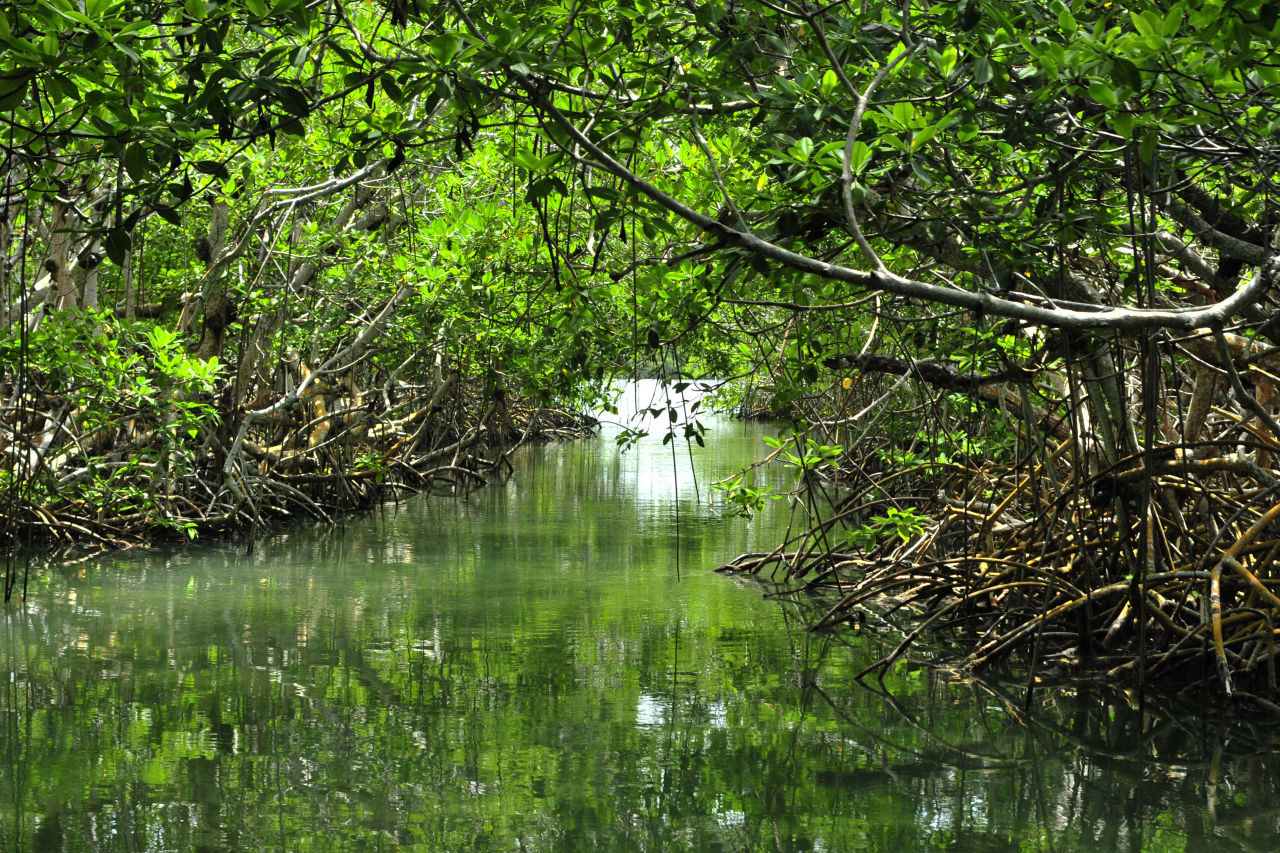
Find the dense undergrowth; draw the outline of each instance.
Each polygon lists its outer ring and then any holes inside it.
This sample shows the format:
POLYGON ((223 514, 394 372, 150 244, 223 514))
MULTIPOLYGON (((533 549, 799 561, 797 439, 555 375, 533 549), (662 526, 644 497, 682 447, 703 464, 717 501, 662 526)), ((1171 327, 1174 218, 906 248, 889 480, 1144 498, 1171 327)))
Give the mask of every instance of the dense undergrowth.
POLYGON ((281 361, 260 387, 252 387, 250 405, 231 406, 233 380, 218 360, 193 358, 165 327, 146 321, 120 321, 107 314, 89 313, 58 325, 54 335, 33 334, 26 344, 26 366, 5 389, 13 401, 0 431, 0 448, 7 460, 0 514, 0 544, 6 547, 71 543, 126 546, 161 538, 192 538, 214 532, 251 530, 265 522, 301 514, 326 519, 366 507, 392 493, 443 488, 466 491, 503 472, 504 452, 524 441, 581 435, 590 426, 584 418, 551 405, 541 405, 435 362, 379 374, 376 362, 359 359, 350 342, 327 360, 353 364, 346 370, 319 372, 296 355, 281 361))
MULTIPOLYGON (((1051 389, 1025 388, 1023 395, 954 389, 966 378, 933 365, 892 364, 913 376, 914 385, 887 381, 882 371, 836 381, 827 391, 800 401, 804 431, 784 427, 771 458, 796 470, 792 534, 772 552, 741 555, 721 570, 767 576, 789 590, 814 592, 826 603, 810 627, 820 630, 872 622, 901 632, 901 640, 862 673, 880 677, 907 655, 922 655, 966 671, 1014 663, 1031 689, 1049 676, 1168 687, 1208 686, 1276 708, 1275 616, 1280 588, 1273 567, 1280 545, 1280 474, 1272 460, 1280 446, 1246 415, 1217 401, 1200 425, 1173 431, 1175 419, 1186 425, 1203 401, 1170 395, 1159 400, 1151 430, 1160 440, 1125 455, 1106 451, 1101 430, 1091 428, 1082 406, 1073 411, 1055 400, 1051 389), (930 637, 948 636, 953 656, 924 651, 930 637)), ((748 516, 774 495, 752 487, 749 471, 718 484, 730 509, 748 516)), ((1258 343, 1254 363, 1266 363, 1276 350, 1258 343)), ((1182 345, 1211 357, 1200 339, 1182 345)))

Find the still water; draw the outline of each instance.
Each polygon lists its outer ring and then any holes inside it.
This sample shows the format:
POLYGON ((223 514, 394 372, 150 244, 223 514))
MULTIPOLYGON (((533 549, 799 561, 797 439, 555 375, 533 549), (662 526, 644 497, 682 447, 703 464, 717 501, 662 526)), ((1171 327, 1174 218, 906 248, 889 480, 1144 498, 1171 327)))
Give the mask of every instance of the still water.
POLYGON ((869 690, 851 678, 883 649, 856 632, 817 637, 801 630, 806 612, 707 570, 742 552, 772 548, 789 514, 784 501, 750 522, 718 517, 707 484, 766 454, 764 427, 711 418, 706 449, 662 443, 665 416, 648 437, 622 453, 610 438, 519 451, 511 478, 465 496, 408 500, 336 528, 294 527, 261 540, 251 554, 234 544, 108 555, 46 570, 23 605, 9 606, 0 633, 0 851, 760 850, 871 851, 1274 850, 1280 848, 1276 719, 1234 720, 1215 710, 1150 701, 1143 716, 1125 698, 1070 691, 1041 695, 1025 710, 1021 692, 903 667, 869 690))

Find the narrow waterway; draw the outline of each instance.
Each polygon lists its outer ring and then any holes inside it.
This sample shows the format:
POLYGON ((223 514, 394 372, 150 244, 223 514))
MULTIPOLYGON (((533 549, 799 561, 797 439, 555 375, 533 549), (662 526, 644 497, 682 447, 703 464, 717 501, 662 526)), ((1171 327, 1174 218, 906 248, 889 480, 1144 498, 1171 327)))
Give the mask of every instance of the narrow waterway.
POLYGON ((465 496, 412 499, 333 529, 304 525, 263 538, 250 555, 234 544, 108 555, 50 569, 36 577, 26 603, 4 610, 0 641, 0 851, 494 850, 771 850, 880 851, 1273 850, 1280 847, 1276 720, 1232 721, 1212 709, 1112 701, 1079 690, 1044 694, 1025 712, 1022 693, 901 667, 873 691, 851 679, 876 654, 855 630, 825 637, 805 633, 796 608, 762 596, 762 587, 713 575, 708 569, 742 552, 772 548, 788 518, 785 501, 750 522, 717 516, 707 485, 764 454, 767 427, 708 417, 707 448, 662 442, 666 416, 636 446, 621 451, 611 438, 520 450, 509 480, 465 496))

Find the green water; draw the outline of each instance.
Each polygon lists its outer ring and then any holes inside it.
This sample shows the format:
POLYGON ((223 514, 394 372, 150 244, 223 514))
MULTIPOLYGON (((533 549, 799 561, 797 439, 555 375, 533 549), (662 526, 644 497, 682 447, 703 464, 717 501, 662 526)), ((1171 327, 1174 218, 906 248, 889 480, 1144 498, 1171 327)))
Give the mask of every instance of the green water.
POLYGON ((707 508, 707 484, 765 452, 762 427, 716 420, 705 450, 671 452, 657 434, 623 454, 607 439, 520 451, 510 480, 464 497, 415 499, 333 529, 298 527, 263 538, 248 557, 242 544, 110 555, 50 569, 38 577, 25 604, 8 606, 0 637, 0 851, 282 850, 773 850, 874 851, 1273 850, 1280 848, 1275 719, 1231 720, 1216 710, 1150 701, 1143 717, 1126 701, 1069 691, 1039 697, 1028 714, 1018 692, 901 667, 873 691, 851 680, 880 650, 856 632, 814 637, 800 629, 804 613, 707 569, 739 553, 772 547, 788 512, 783 502, 752 522, 720 518, 707 508))

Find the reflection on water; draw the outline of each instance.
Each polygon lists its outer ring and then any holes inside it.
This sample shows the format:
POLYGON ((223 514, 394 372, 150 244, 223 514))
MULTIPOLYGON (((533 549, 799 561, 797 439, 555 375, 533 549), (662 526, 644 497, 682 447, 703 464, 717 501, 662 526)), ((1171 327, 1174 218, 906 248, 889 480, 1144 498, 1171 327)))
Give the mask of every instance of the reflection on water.
POLYGON ((234 546, 110 555, 43 573, 23 608, 6 610, 0 643, 0 850, 982 850, 1272 850, 1280 836, 1274 727, 1152 702, 1144 719, 1130 705, 1081 692, 1052 694, 1028 717, 1019 690, 947 679, 904 666, 887 677, 884 691, 861 689, 850 677, 881 651, 856 634, 817 636, 798 630, 805 614, 706 570, 742 552, 772 547, 788 517, 785 501, 751 523, 720 519, 707 508, 707 484, 760 454, 762 428, 707 418, 713 427, 706 451, 661 443, 665 424, 625 454, 609 439, 521 451, 511 480, 459 499, 412 500, 334 529, 295 527, 264 540, 250 557, 234 546))

